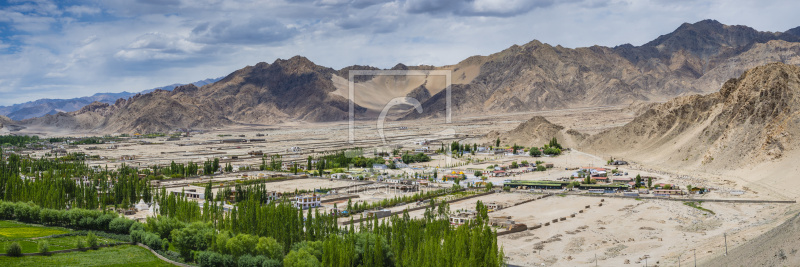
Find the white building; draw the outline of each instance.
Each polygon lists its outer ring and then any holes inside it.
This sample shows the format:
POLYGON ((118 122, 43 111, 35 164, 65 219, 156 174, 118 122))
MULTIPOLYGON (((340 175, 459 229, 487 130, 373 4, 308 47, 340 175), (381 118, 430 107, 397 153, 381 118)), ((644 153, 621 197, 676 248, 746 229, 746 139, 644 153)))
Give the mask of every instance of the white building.
POLYGON ((309 196, 296 196, 294 202, 293 201, 293 206, 300 209, 305 209, 309 208, 320 207, 321 205, 321 196, 316 195, 313 195, 309 196))

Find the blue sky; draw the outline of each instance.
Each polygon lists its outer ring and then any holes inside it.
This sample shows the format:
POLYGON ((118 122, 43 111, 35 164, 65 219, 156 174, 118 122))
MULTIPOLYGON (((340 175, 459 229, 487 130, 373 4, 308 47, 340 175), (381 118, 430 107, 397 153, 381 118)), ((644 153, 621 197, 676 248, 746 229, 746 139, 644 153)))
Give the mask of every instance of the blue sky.
POLYGON ((595 45, 613 46, 626 43, 638 45, 670 32, 684 22, 693 22, 711 18, 730 25, 746 25, 762 31, 784 31, 800 25, 796 12, 800 7, 797 1, 752 1, 735 0, 703 1, 659 0, 645 1, 547 0, 337 0, 252 1, 238 0, 108 0, 38 1, 8 0, 0 3, 0 106, 43 98, 67 98, 90 95, 99 92, 138 91, 174 83, 189 82, 226 75, 244 66, 302 55, 321 65, 336 68, 357 64, 388 68, 398 63, 444 65, 453 64, 472 55, 484 55, 536 39, 549 44, 576 47, 595 45))

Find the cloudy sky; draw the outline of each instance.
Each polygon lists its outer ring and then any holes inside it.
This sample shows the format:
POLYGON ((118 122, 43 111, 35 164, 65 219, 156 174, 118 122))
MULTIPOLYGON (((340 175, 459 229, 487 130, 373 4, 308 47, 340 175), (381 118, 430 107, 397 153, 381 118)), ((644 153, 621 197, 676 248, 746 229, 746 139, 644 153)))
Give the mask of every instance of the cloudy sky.
POLYGON ((138 91, 174 83, 183 83, 227 75, 234 70, 263 61, 271 63, 276 59, 302 55, 321 65, 336 68, 357 64, 388 68, 399 62, 409 65, 424 64, 440 65, 453 64, 471 55, 484 55, 499 51, 514 44, 523 44, 535 39, 554 45, 577 47, 595 45, 613 46, 626 43, 638 45, 670 32, 684 22, 694 22, 709 18, 728 24, 747 25, 763 31, 784 31, 800 25, 796 12, 800 7, 797 1, 754 1, 732 0, 705 1, 665 0, 642 1, 554 0, 284 0, 257 1, 241 0, 94 0, 51 1, 0 0, 0 106, 43 98, 67 98, 90 95, 99 92, 138 91))

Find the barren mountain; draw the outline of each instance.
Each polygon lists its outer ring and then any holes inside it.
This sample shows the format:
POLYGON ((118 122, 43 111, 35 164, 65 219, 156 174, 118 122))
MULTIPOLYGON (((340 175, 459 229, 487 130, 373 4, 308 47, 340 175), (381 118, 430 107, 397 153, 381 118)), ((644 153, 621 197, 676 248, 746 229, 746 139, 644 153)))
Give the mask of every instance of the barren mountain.
MULTIPOLYGON (((117 100, 121 98, 130 98, 138 93, 123 92, 117 93, 98 93, 91 96, 67 99, 41 99, 24 103, 7 106, 0 106, 0 115, 5 115, 14 120, 21 120, 49 115, 53 115, 62 112, 67 112, 76 111, 94 102, 99 102, 112 104, 117 100)), ((177 86, 181 86, 183 84, 174 84, 143 91, 139 93, 148 93, 158 89, 165 90, 171 90, 177 86)), ((218 81, 222 77, 214 79, 207 79, 191 83, 197 86, 201 86, 218 81)))
POLYGON ((794 141, 800 134, 800 67, 778 63, 774 63, 749 70, 739 77, 726 82, 719 91, 711 94, 681 97, 653 107, 624 126, 608 130, 590 138, 587 143, 595 150, 638 157, 646 161, 661 161, 667 164, 705 166, 731 167, 753 162, 761 162, 780 158, 788 150, 796 149, 800 143, 794 141))
MULTIPOLYGON (((727 79, 736 77, 750 68, 772 62, 783 62, 789 64, 800 64, 800 37, 787 33, 760 32, 745 26, 727 26, 712 20, 682 25, 672 33, 664 35, 642 46, 623 45, 613 48, 597 46, 573 49, 549 45, 536 40, 521 46, 513 46, 501 52, 485 57, 470 58, 473 62, 478 61, 479 73, 468 83, 453 87, 452 103, 451 108, 455 114, 497 113, 626 104, 639 101, 665 101, 677 96, 716 91, 727 79)), ((405 118, 409 119, 443 115, 446 106, 444 93, 438 93, 423 104, 426 114, 411 112, 405 118)))
POLYGON ((571 147, 584 140, 587 136, 576 131, 567 129, 563 126, 554 124, 543 117, 539 116, 535 116, 527 121, 522 123, 514 129, 505 133, 493 132, 489 133, 486 137, 490 142, 500 137, 503 144, 514 144, 527 147, 540 147, 544 144, 548 143, 555 136, 559 142, 566 147, 571 147))
MULTIPOLYGON (((112 105, 95 103, 75 112, 61 113, 23 121, 27 124, 72 129, 93 130, 105 132, 123 132, 127 131, 150 132, 164 132, 182 128, 206 129, 219 127, 233 123, 275 123, 285 120, 326 121, 347 119, 349 109, 346 99, 332 93, 335 89, 331 78, 335 71, 314 64, 306 58, 297 56, 287 60, 276 60, 273 64, 261 63, 238 70, 219 81, 201 88, 191 85, 177 87, 172 91, 158 90, 145 94, 139 94, 128 99, 121 99, 112 105)), ((356 106, 356 112, 364 112, 363 108, 356 106)))

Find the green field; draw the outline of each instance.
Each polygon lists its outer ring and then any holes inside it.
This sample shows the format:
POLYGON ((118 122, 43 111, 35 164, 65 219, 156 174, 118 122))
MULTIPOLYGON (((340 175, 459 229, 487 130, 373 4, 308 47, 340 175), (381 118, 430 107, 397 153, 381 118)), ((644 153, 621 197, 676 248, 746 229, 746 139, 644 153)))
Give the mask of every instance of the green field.
MULTIPOLYGON (((18 242, 22 248, 22 253, 29 253, 38 252, 38 243, 45 239, 49 244, 50 251, 69 249, 75 248, 78 239, 86 237, 73 236, 53 238, 40 238, 46 236, 69 233, 71 230, 62 228, 31 225, 10 221, 0 221, 0 253, 5 253, 6 246, 13 242, 18 242)), ((98 244, 113 243, 118 241, 101 238, 98 238, 98 244)))
POLYGON ((53 235, 68 233, 69 231, 68 229, 64 229, 51 227, 29 225, 10 221, 0 221, 0 238, 6 240, 10 240, 22 238, 32 238, 53 235))
MULTIPOLYGON (((0 241, 0 253, 4 253, 7 245, 13 242, 18 242, 22 248, 22 253, 33 253, 38 252, 38 243, 45 240, 48 242, 50 251, 64 250, 76 248, 76 244, 79 239, 83 239, 85 242, 86 236, 66 236, 64 237, 33 239, 18 239, 4 240, 0 241)), ((112 243, 119 243, 120 241, 101 237, 97 237, 98 245, 102 245, 112 243)))
POLYGON ((81 252, 75 252, 55 254, 48 256, 26 256, 17 258, 15 257, 0 257, 0 266, 103 266, 173 266, 161 260, 146 249, 138 246, 130 245, 121 245, 95 250, 89 250, 81 252))

